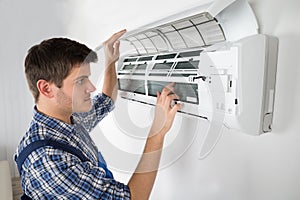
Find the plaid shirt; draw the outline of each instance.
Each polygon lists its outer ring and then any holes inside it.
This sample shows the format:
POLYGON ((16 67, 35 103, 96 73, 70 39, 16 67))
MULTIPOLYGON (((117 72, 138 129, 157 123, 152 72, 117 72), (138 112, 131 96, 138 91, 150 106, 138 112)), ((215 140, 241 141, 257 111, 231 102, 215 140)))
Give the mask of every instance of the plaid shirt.
POLYGON ((105 170, 98 166, 98 150, 88 133, 114 108, 113 100, 104 94, 99 94, 93 100, 93 107, 91 111, 87 113, 73 113, 72 118, 73 124, 68 124, 56 119, 52 118, 41 113, 34 109, 34 115, 28 131, 22 139, 16 152, 16 157, 28 145, 32 142, 37 140, 50 139, 65 143, 80 149, 83 153, 90 161, 83 162, 76 156, 61 150, 48 146, 39 148, 31 153, 23 163, 21 173, 21 179, 23 191, 29 196, 34 199, 89 199, 115 199, 117 200, 130 199, 130 192, 128 186, 118 182, 113 179, 105 178, 105 170))

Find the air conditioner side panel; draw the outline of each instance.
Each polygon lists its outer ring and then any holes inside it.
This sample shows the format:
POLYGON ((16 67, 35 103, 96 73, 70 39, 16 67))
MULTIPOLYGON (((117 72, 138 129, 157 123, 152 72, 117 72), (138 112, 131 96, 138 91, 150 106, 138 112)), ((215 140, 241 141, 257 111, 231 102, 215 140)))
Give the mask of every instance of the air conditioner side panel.
POLYGON ((234 45, 238 47, 239 51, 239 64, 238 73, 239 77, 237 90, 239 113, 237 116, 225 116, 225 123, 228 127, 240 130, 253 135, 258 135, 262 133, 270 131, 269 129, 266 130, 266 123, 268 124, 267 127, 271 126, 272 118, 269 114, 273 114, 273 101, 274 95, 272 91, 275 87, 275 74, 277 62, 276 63, 277 51, 277 40, 268 36, 260 34, 248 37, 236 42, 234 45), (270 102, 272 105, 269 105, 270 102))

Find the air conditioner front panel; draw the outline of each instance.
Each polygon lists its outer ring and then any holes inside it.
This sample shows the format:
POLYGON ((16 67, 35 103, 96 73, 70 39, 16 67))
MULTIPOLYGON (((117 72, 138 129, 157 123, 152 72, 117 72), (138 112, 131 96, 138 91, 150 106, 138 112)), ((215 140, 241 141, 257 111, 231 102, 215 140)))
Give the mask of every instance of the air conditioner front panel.
POLYGON ((257 33, 258 28, 256 19, 251 8, 246 0, 217 0, 153 23, 136 30, 128 32, 122 39, 122 43, 126 48, 119 60, 117 69, 119 93, 122 98, 146 104, 155 105, 157 92, 170 83, 175 83, 175 92, 179 97, 178 101, 182 102, 183 106, 180 112, 196 117, 210 121, 214 120, 213 116, 217 113, 221 118, 226 127, 239 130, 255 135, 271 131, 273 113, 275 86, 275 74, 277 62, 277 48, 278 42, 275 38, 257 33))

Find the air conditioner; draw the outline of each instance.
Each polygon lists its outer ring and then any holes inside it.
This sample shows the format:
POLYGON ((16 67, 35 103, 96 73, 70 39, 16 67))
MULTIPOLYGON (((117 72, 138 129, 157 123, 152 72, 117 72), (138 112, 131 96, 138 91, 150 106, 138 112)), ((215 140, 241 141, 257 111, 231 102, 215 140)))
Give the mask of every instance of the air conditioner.
POLYGON ((122 98, 155 106, 156 100, 156 92, 160 90, 170 82, 175 82, 175 91, 183 105, 181 112, 188 116, 211 121, 218 115, 224 126, 244 132, 255 135, 271 131, 273 114, 278 40, 274 37, 258 33, 258 27, 256 19, 250 6, 246 0, 221 0, 211 2, 178 14, 174 15, 127 33, 122 38, 122 46, 126 49, 120 57, 117 70, 119 94, 122 98))

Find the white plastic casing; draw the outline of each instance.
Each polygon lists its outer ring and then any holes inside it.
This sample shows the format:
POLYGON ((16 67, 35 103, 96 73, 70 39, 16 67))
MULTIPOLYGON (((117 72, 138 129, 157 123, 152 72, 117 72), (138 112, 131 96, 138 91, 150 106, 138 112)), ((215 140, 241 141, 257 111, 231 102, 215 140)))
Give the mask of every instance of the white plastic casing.
POLYGON ((226 1, 216 1, 182 13, 164 19, 128 33, 122 38, 123 44, 127 49, 121 57, 118 66, 119 93, 121 97, 147 104, 155 105, 156 99, 156 91, 171 82, 175 82, 175 90, 180 97, 179 101, 183 102, 182 113, 210 121, 214 120, 214 116, 218 115, 226 127, 239 130, 254 135, 271 131, 273 114, 278 40, 274 37, 257 33, 258 26, 254 14, 246 0, 226 1))

